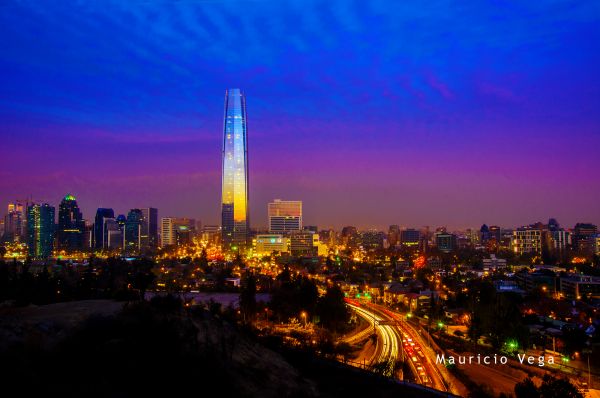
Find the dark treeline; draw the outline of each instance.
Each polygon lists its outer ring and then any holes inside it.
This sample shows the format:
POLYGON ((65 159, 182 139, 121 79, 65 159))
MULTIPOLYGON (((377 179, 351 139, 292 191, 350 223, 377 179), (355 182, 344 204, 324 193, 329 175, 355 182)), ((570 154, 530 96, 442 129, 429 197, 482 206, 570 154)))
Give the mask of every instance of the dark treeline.
POLYGON ((13 300, 15 305, 20 306, 31 304, 40 305, 66 301, 92 299, 116 299, 129 300, 142 298, 144 293, 153 283, 154 275, 151 271, 154 263, 148 260, 143 259, 130 262, 116 258, 110 258, 106 260, 91 258, 89 264, 81 265, 75 265, 60 262, 54 265, 33 265, 29 262, 21 263, 0 261, 0 302, 13 300))

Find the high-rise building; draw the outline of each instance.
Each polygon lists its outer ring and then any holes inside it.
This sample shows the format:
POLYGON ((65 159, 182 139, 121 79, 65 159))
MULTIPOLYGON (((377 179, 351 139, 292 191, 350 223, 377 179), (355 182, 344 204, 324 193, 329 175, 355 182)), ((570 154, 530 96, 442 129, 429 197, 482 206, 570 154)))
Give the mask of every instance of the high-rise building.
POLYGON ((141 209, 132 209, 128 212, 125 225, 124 244, 124 249, 127 253, 132 254, 136 254, 140 252, 141 246, 141 235, 143 214, 141 209))
POLYGON ((436 232, 435 237, 436 246, 440 251, 448 253, 456 249, 457 247, 457 239, 456 235, 450 233, 444 232, 436 232))
POLYGON ((156 208, 142 208, 141 234, 140 238, 141 244, 141 248, 145 249, 148 248, 153 248, 157 247, 158 243, 158 212, 156 208))
POLYGON ((58 232, 57 230, 58 245, 60 249, 71 251, 80 250, 84 247, 84 239, 85 223, 83 219, 82 214, 77 204, 76 199, 73 195, 67 194, 62 200, 59 206, 58 217, 58 232))
POLYGON ((97 250, 102 250, 106 247, 105 240, 106 242, 105 229, 105 219, 114 219, 114 213, 113 209, 109 208, 98 208, 95 217, 93 235, 94 245, 93 247, 97 250))
POLYGON ((245 96, 240 89, 230 89, 226 91, 225 100, 224 123, 222 158, 222 236, 223 246, 227 251, 239 246, 246 246, 249 230, 248 205, 248 167, 247 134, 246 102, 245 96))
POLYGON ((4 227, 3 240, 7 242, 22 241, 24 240, 25 231, 24 220, 25 218, 23 205, 19 203, 8 203, 8 211, 4 219, 4 227))
POLYGON ((385 237, 387 236, 383 232, 375 230, 362 231, 359 236, 360 244, 365 250, 375 250, 383 248, 385 237))
POLYGON ((390 225, 388 229, 388 231, 387 238, 390 245, 390 246, 394 246, 399 242, 400 232, 400 227, 397 225, 390 225))
POLYGON ((290 201, 275 199, 274 201, 268 204, 268 212, 269 232, 275 234, 284 234, 302 230, 302 201, 290 201))
POLYGON ((593 237, 598 233, 598 228, 596 225, 589 223, 577 223, 573 229, 572 238, 572 244, 574 249, 583 253, 591 253, 593 250, 593 237))
POLYGON ((104 247, 105 250, 119 250, 123 249, 124 245, 124 241, 123 230, 116 219, 110 218, 106 218, 104 224, 104 234, 105 238, 104 247))
POLYGON ((419 230, 413 229, 406 229, 401 231, 400 237, 400 241, 402 245, 409 246, 417 246, 419 243, 421 238, 421 234, 419 230))
POLYGON ((347 247, 345 248, 355 248, 357 244, 358 238, 358 232, 356 227, 352 226, 346 226, 342 228, 341 235, 341 243, 347 247))
POLYGON ((35 258, 42 259, 47 258, 52 254, 54 238, 55 222, 55 208, 46 203, 44 204, 33 204, 27 207, 27 242, 30 256, 35 258))
POLYGON ((514 253, 521 255, 525 253, 529 253, 541 255, 542 251, 542 230, 533 226, 523 227, 514 230, 511 242, 511 246, 514 253))
POLYGON ((191 243, 195 229, 195 219, 168 217, 161 219, 161 247, 173 245, 183 245, 191 243))

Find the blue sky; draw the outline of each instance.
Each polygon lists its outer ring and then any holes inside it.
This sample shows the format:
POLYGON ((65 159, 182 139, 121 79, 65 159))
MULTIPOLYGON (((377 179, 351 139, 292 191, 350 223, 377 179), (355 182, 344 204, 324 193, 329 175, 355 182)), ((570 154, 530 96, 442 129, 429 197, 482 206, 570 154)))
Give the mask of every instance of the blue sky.
POLYGON ((356 224, 362 227, 445 225, 460 227, 482 224, 519 225, 554 216, 566 224, 582 221, 600 222, 600 187, 592 182, 597 176, 597 149, 600 145, 600 3, 590 1, 474 2, 304 1, 161 1, 69 2, 4 1, 0 6, 0 133, 6 149, 0 160, 0 202, 30 195, 56 203, 68 191, 77 196, 89 219, 97 206, 113 207, 120 212, 141 205, 157 205, 162 215, 188 215, 213 223, 219 222, 220 147, 224 90, 229 87, 241 87, 248 96, 251 214, 256 226, 265 225, 266 202, 276 197, 305 200, 306 221, 324 226, 356 224))

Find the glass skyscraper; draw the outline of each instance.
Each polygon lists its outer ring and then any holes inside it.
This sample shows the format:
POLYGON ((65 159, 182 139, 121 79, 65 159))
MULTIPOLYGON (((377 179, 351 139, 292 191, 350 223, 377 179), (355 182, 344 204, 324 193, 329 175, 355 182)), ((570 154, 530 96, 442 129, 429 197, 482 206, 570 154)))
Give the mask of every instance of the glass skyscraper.
POLYGON ((59 248, 66 250, 81 250, 83 247, 83 236, 85 228, 85 223, 83 219, 82 214, 77 204, 76 199, 73 195, 67 194, 60 203, 58 215, 58 240, 59 248))
POLYGON ((239 89, 228 89, 225 96, 224 125, 222 163, 222 242, 225 250, 234 250, 247 243, 249 229, 248 208, 248 169, 247 146, 247 126, 245 94, 239 89))
POLYGON ((34 258, 41 259, 47 258, 52 254, 54 237, 55 223, 55 208, 47 204, 34 204, 27 207, 27 230, 28 238, 27 242, 30 256, 34 258))

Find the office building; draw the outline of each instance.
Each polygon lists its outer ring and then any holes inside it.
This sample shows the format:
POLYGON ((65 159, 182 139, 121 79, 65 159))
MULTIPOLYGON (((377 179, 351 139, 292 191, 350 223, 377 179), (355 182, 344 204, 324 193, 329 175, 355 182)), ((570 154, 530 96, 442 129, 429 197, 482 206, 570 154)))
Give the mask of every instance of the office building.
POLYGON ((138 254, 141 249, 141 238, 142 226, 143 214, 141 209, 131 209, 127 215, 125 226, 124 237, 124 249, 126 253, 131 254, 138 254))
POLYGON ((400 235, 400 227, 397 225, 390 225, 388 229, 388 231, 387 238, 390 246, 395 246, 399 243, 400 235))
POLYGON ((416 246, 420 243, 421 234, 419 230, 411 229, 406 229, 401 231, 400 236, 400 241, 402 245, 407 246, 416 246))
POLYGON ((560 277, 560 289, 564 296, 571 299, 592 298, 596 299, 600 298, 600 277, 589 276, 585 275, 573 275, 575 276, 560 277))
POLYGON ((158 212, 156 208, 141 208, 142 214, 140 244, 142 249, 156 248, 158 245, 158 212))
POLYGON ((0 235, 3 239, 2 240, 6 242, 20 242, 25 240, 25 218, 23 205, 19 203, 8 203, 8 211, 4 218, 4 231, 2 235, 0 235))
POLYGON ((437 248, 441 251, 447 253, 454 251, 457 247, 457 236, 453 234, 445 232, 436 232, 435 236, 435 240, 437 248))
POLYGON ((521 255, 527 253, 541 255, 542 251, 542 230, 534 226, 520 227, 513 231, 511 243, 511 247, 514 253, 521 255))
POLYGON ((268 214, 269 232, 276 234, 286 234, 288 233, 302 230, 302 201, 288 201, 276 199, 274 201, 268 204, 268 214))
POLYGON ((248 168, 247 135, 246 103, 245 96, 240 89, 231 89, 226 91, 225 102, 222 161, 222 242, 225 250, 235 250, 247 244, 249 229, 248 206, 248 168))
POLYGON ((177 245, 184 245, 192 243, 193 236, 195 229, 195 219, 167 217, 161 219, 161 247, 177 245))
POLYGON ((318 235, 311 231, 301 231, 299 232, 292 232, 290 235, 290 251, 292 255, 297 256, 317 256, 319 247, 319 240, 318 235))
POLYGON ((59 205, 57 238, 58 246, 61 250, 74 251, 83 249, 84 245, 84 239, 85 223, 75 197, 73 195, 67 194, 62 200, 59 205))
POLYGON ((254 251, 256 255, 261 256, 270 255, 274 253, 283 253, 289 251, 289 238, 286 237, 280 234, 257 234, 255 240, 255 244, 254 251))
POLYGON ((54 240, 55 224, 55 208, 47 204, 33 204, 27 207, 27 242, 30 256, 37 259, 44 259, 49 257, 52 253, 54 240))
POLYGON ((96 214, 94 222, 94 226, 93 235, 94 243, 93 247, 97 250, 102 250, 106 247, 105 243, 106 239, 104 232, 106 228, 104 224, 106 219, 114 219, 114 213, 113 209, 109 208, 98 208, 96 214))

